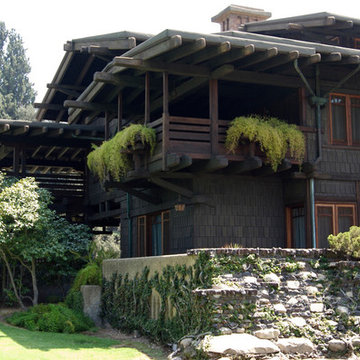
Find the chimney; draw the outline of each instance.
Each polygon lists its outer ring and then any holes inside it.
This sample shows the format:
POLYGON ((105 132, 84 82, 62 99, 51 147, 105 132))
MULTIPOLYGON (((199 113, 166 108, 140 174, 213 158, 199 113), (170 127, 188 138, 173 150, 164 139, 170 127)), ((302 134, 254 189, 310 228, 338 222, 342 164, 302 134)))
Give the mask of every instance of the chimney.
POLYGON ((227 31, 231 30, 235 31, 239 30, 239 27, 246 23, 266 20, 271 17, 271 12, 266 12, 262 9, 252 8, 243 6, 235 5, 230 5, 218 14, 210 19, 212 22, 219 23, 221 27, 221 31, 227 31))

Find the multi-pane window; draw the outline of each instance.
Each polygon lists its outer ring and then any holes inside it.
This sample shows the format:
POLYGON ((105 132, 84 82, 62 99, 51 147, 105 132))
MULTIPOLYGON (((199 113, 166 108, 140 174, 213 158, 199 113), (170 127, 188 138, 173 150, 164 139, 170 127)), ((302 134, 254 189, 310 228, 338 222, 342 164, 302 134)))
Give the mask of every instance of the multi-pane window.
POLYGON ((333 144, 351 145, 360 146, 360 96, 356 96, 340 94, 330 94, 330 142, 333 144))
POLYGON ((137 219, 137 256, 154 256, 166 254, 168 253, 169 238, 170 230, 169 226, 170 220, 170 211, 161 211, 163 212, 156 213, 140 216, 137 219))
POLYGON ((322 248, 328 247, 328 243, 327 238, 330 234, 337 234, 340 232, 348 231, 349 227, 355 224, 355 204, 316 204, 316 223, 317 247, 322 248))

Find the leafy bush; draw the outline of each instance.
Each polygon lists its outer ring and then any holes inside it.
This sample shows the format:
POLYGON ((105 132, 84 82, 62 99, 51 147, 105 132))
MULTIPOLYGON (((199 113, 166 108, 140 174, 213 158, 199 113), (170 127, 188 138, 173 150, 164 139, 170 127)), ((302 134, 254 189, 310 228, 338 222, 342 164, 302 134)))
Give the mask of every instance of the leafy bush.
POLYGON ((76 291, 72 290, 74 291, 69 291, 65 299, 65 304, 71 309, 77 312, 82 313, 83 311, 83 303, 84 305, 82 293, 80 291, 76 291))
POLYGON ((23 312, 17 312, 7 319, 7 322, 13 325, 25 328, 32 331, 36 330, 38 331, 53 332, 74 333, 88 330, 94 326, 92 321, 81 313, 72 310, 62 304, 40 304, 29 309, 23 312))
POLYGON ((95 263, 89 263, 89 264, 79 271, 76 276, 73 284, 70 291, 80 291, 80 287, 83 285, 101 285, 102 283, 102 276, 100 266, 95 263))
POLYGON ((246 140, 251 142, 255 142, 259 144, 261 149, 265 154, 267 161, 275 171, 280 163, 285 157, 288 150, 291 157, 300 162, 303 162, 305 151, 305 138, 301 131, 297 129, 296 125, 286 123, 274 118, 263 118, 257 115, 236 117, 227 131, 225 146, 229 151, 234 152, 242 141, 246 140))
POLYGON ((87 156, 87 164, 91 172, 95 174, 102 182, 105 178, 106 172, 109 172, 114 179, 119 181, 131 168, 131 161, 128 152, 129 148, 135 148, 137 141, 140 141, 143 145, 148 144, 152 153, 154 151, 156 143, 156 135, 155 130, 140 124, 131 124, 131 125, 120 131, 111 139, 105 142, 99 147, 95 146, 93 151, 87 156))
POLYGON ((329 235, 328 240, 330 248, 334 250, 356 258, 360 258, 360 227, 352 226, 348 232, 339 233, 338 235, 329 235))

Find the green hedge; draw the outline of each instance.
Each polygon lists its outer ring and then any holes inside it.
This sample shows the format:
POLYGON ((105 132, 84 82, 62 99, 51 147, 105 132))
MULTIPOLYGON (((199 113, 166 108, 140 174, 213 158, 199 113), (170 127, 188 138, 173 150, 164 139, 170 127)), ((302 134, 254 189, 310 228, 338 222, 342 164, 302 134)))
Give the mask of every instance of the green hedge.
POLYGON ((14 313, 11 317, 7 318, 7 322, 12 325, 22 327, 32 331, 56 332, 63 333, 74 333, 88 330, 95 326, 91 320, 81 313, 68 308, 65 304, 41 304, 31 308, 26 311, 14 313))

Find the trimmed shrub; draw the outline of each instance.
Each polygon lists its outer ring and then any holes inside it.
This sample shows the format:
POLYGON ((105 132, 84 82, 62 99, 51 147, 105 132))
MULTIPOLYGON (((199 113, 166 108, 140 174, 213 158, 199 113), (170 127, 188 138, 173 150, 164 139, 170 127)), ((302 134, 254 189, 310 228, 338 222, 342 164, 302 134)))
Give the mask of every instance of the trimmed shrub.
POLYGON ((339 233, 338 235, 329 235, 328 240, 330 248, 338 252, 340 252, 348 256, 351 256, 356 258, 360 258, 360 227, 352 226, 348 232, 339 233))
POLYGON ((79 271, 76 276, 73 284, 70 290, 70 292, 75 291, 80 291, 80 287, 83 285, 101 285, 102 283, 102 276, 100 266, 95 263, 89 263, 89 264, 79 271))
POLYGON ((38 330, 36 331, 67 333, 74 333, 88 330, 94 326, 94 322, 81 313, 74 311, 63 304, 41 304, 31 308, 24 312, 17 312, 8 318, 7 322, 12 325, 22 327, 32 331, 38 330))

